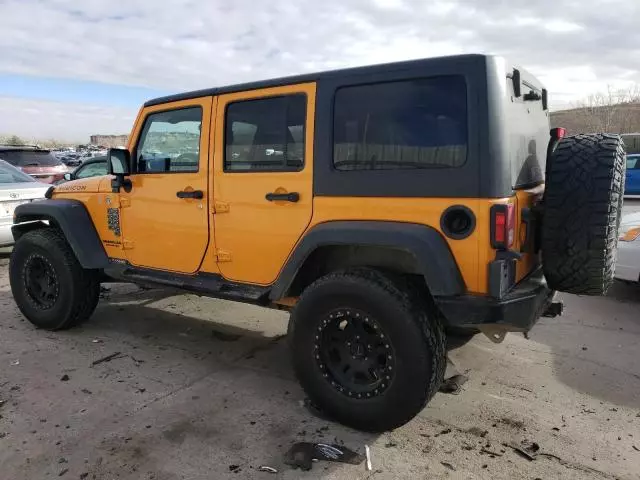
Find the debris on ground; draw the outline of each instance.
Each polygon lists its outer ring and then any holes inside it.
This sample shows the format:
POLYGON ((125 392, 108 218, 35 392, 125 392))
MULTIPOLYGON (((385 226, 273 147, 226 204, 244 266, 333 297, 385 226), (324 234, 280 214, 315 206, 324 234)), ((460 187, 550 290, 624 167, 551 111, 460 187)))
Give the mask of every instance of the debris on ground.
POLYGON ((468 376, 461 374, 457 374, 443 381, 438 392, 452 394, 458 395, 461 391, 461 387, 469 380, 468 376))
POLYGON ((475 436, 483 438, 488 434, 488 431, 475 426, 474 426, 467 429, 466 432, 475 436))
POLYGON ((70 379, 69 375, 65 374, 60 378, 60 381, 65 382, 70 380, 70 379))
POLYGON ((91 395, 92 393, 91 391, 85 388, 84 388, 80 390, 82 391, 80 392, 87 394, 87 395, 91 395))
POLYGON ((264 465, 260 466, 259 465, 258 471, 270 473, 275 474, 279 473, 278 472, 278 470, 272 467, 264 465))
POLYGON ((453 471, 457 470, 456 469, 452 464, 447 462, 441 462, 443 461, 439 462, 448 469, 453 471))
POLYGON ((59 477, 64 476, 67 472, 68 474, 69 469, 67 468, 60 471, 60 473, 58 475, 59 477))
POLYGON ((636 447, 638 446, 632 445, 632 448, 635 450, 640 452, 640 448, 636 447))
POLYGON ((326 414, 308 398, 303 399, 305 400, 299 402, 300 406, 305 408, 314 416, 322 420, 327 421, 332 421, 332 419, 326 414))
POLYGON ((371 459, 370 448, 368 445, 365 445, 366 465, 366 467, 367 471, 371 471, 372 469, 371 459))
POLYGON ((229 469, 230 472, 237 473, 240 471, 240 466, 238 465, 229 465, 228 469, 229 469))
POLYGON ((13 366, 15 366, 20 365, 20 361, 18 360, 14 360, 16 361, 12 361, 11 364, 13 366))
POLYGON ((356 465, 360 464, 364 460, 363 456, 343 446, 335 444, 314 443, 306 442, 296 442, 285 455, 285 464, 306 471, 311 469, 313 461, 327 461, 345 463, 356 465))
POLYGON ((502 417, 499 421, 503 424, 518 430, 523 429, 525 426, 524 422, 520 420, 513 419, 508 417, 502 417))
POLYGON ((113 360, 122 356, 122 352, 116 352, 114 353, 96 360, 92 362, 91 366, 95 366, 99 364, 109 362, 113 360))
POLYGON ((480 449, 480 453, 488 454, 488 455, 500 457, 504 454, 490 450, 485 447, 483 447, 480 449))
POLYGON ((100 339, 94 339, 93 338, 92 343, 102 343, 104 342, 100 339))
POLYGON ((518 445, 511 443, 503 443, 504 446, 513 449, 514 451, 530 461, 534 461, 540 450, 540 446, 536 442, 532 442, 527 440, 524 440, 518 445))

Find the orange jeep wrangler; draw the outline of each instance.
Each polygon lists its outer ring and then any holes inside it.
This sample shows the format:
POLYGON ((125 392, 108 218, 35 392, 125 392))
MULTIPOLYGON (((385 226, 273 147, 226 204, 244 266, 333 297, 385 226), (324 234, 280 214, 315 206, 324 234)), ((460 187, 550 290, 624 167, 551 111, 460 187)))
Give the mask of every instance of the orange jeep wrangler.
POLYGON ((45 200, 17 207, 13 232, 16 242, 10 263, 11 289, 20 311, 37 327, 54 330, 72 327, 90 318, 98 302, 101 282, 118 281, 178 287, 193 293, 291 311, 289 331, 295 373, 312 402, 340 422, 362 430, 378 431, 399 427, 418 413, 438 390, 445 370, 447 335, 482 331, 497 342, 509 331, 527 332, 541 315, 560 314, 560 305, 553 301, 555 290, 592 295, 604 294, 612 280, 623 194, 624 148, 619 136, 596 134, 564 138, 564 129, 549 129, 548 91, 532 75, 497 56, 463 55, 349 69, 190 92, 148 101, 139 112, 126 149, 110 149, 108 176, 72 181, 50 189, 45 200))

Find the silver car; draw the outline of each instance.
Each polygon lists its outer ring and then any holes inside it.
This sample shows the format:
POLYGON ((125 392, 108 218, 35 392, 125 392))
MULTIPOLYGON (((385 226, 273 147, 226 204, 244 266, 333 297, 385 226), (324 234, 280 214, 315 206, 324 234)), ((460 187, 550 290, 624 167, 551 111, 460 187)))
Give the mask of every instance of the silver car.
POLYGON ((12 245, 14 241, 11 229, 15 207, 20 204, 43 198, 50 185, 41 183, 4 161, 0 159, 0 247, 4 247, 12 245))
POLYGON ((615 273, 615 277, 620 280, 631 282, 640 282, 640 212, 624 215, 622 218, 619 232, 620 238, 618 245, 618 256, 615 273))

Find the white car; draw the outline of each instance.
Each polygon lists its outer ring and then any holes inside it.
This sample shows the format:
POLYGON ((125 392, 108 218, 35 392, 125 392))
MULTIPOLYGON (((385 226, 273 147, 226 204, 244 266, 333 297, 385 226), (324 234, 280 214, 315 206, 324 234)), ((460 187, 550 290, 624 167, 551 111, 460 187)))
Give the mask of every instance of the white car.
POLYGON ((14 241, 11 229, 15 207, 23 203, 43 198, 50 185, 39 182, 30 176, 22 172, 6 162, 0 159, 0 247, 6 247, 12 245, 14 241))
POLYGON ((619 236, 620 235, 618 246, 618 256, 615 273, 615 278, 625 281, 634 282, 640 282, 640 212, 629 214, 622 216, 619 236))

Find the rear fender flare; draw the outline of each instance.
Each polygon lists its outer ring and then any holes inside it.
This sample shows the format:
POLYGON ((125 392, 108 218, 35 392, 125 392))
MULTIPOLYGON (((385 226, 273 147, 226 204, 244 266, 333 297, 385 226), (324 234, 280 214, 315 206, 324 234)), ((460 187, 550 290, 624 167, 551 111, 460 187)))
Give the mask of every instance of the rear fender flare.
POLYGON ((285 296, 297 274, 311 254, 319 247, 330 246, 346 246, 350 245, 388 247, 407 251, 415 258, 417 269, 423 276, 432 296, 446 296, 459 295, 465 293, 465 285, 454 257, 446 241, 440 232, 429 226, 417 224, 382 221, 334 221, 317 225, 307 232, 292 253, 273 286, 269 296, 273 300, 277 300, 285 296))

